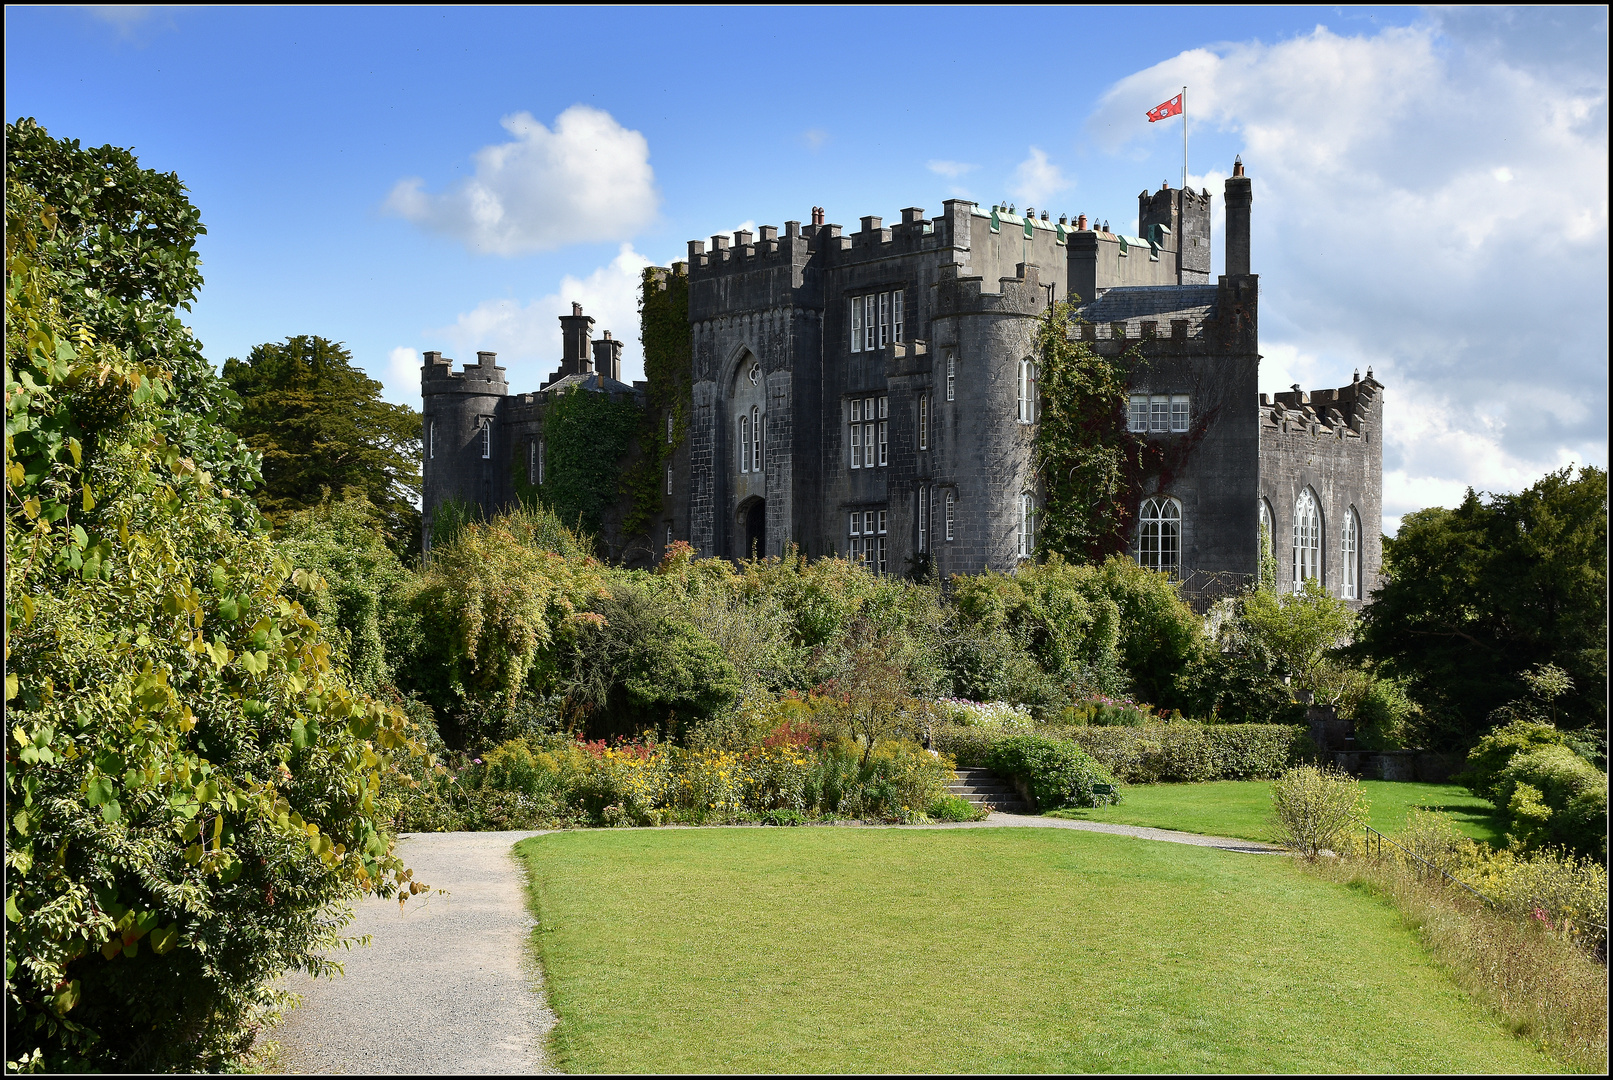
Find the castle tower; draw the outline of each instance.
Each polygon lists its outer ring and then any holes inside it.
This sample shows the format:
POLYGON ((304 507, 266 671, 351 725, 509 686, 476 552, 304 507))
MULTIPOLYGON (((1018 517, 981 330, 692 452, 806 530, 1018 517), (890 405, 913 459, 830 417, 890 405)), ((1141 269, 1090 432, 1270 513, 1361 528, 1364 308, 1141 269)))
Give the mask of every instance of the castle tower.
POLYGON ((1159 248, 1159 258, 1173 262, 1177 284, 1210 284, 1211 197, 1206 188, 1200 193, 1170 187, 1167 182, 1155 193, 1142 192, 1139 196, 1139 235, 1159 248))
POLYGON ((422 369, 423 455, 423 549, 429 549, 435 511, 447 502, 463 503, 469 511, 487 518, 497 509, 494 465, 504 453, 496 417, 508 391, 504 368, 497 366, 495 352, 479 351, 476 365, 466 364, 462 372, 452 371, 453 361, 434 351, 427 351, 422 369))

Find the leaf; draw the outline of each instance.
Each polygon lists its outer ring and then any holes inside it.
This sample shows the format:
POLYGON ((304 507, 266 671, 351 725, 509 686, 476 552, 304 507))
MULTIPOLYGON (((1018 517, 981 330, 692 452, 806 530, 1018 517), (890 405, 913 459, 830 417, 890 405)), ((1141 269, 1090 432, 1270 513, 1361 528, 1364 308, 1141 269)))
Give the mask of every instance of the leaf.
POLYGON ((105 822, 110 823, 114 822, 120 819, 121 815, 121 807, 118 801, 115 799, 106 803, 101 806, 101 814, 105 822))
POLYGON ((22 914, 16 903, 15 895, 8 895, 6 902, 6 916, 9 922, 20 922, 22 919, 22 914))
POLYGON ((216 611, 221 619, 232 622, 240 619, 240 608, 239 599, 233 595, 220 597, 216 611))
POLYGON ((85 798, 88 805, 93 806, 99 806, 115 801, 117 793, 114 782, 111 777, 103 775, 93 776, 88 785, 85 798))
POLYGON ((170 924, 169 926, 156 929, 151 932, 150 941, 153 952, 158 955, 163 955, 172 950, 177 943, 179 937, 176 925, 170 924))
POLYGON ((5 679, 5 700, 10 701, 18 695, 19 689, 18 679, 16 674, 7 672, 5 679))

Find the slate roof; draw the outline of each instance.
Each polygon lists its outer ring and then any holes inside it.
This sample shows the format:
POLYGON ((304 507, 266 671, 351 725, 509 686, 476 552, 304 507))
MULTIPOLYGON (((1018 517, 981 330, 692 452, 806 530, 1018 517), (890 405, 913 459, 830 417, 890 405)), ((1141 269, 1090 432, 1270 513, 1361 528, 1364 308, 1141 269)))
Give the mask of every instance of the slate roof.
POLYGON ((1175 285, 1171 286, 1129 286, 1115 287, 1102 291, 1096 299, 1081 306, 1077 311, 1080 317, 1100 326, 1118 322, 1128 322, 1128 335, 1138 330, 1136 323, 1145 320, 1158 321, 1161 336, 1169 336, 1169 322, 1174 319, 1188 319, 1190 336, 1198 336, 1205 320, 1212 315, 1218 291, 1218 285, 1175 285))
POLYGON ((585 374, 570 374, 543 387, 542 392, 563 391, 575 386, 588 391, 613 393, 636 393, 635 386, 607 377, 596 372, 585 374))

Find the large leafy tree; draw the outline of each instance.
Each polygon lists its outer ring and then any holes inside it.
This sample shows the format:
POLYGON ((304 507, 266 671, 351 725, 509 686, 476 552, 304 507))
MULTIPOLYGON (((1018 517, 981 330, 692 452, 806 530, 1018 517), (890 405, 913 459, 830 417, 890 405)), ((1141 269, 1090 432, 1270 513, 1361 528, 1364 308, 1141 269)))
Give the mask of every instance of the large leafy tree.
POLYGON ((98 311, 83 274, 57 268, 72 239, 55 236, 58 213, 32 190, 12 182, 6 191, 6 908, 7 1070, 216 1071, 236 1063, 267 1009, 286 996, 273 981, 288 969, 322 972, 344 922, 340 905, 362 893, 414 891, 391 848, 391 754, 409 744, 402 716, 352 692, 319 626, 284 591, 317 588, 256 526, 256 511, 175 437, 206 430, 174 421, 181 396, 167 347, 189 348, 153 299, 151 329, 158 340, 103 341, 82 316, 98 311))
POLYGON ((232 358, 224 363, 223 378, 240 398, 241 409, 231 422, 234 429, 263 459, 263 484, 255 496, 259 508, 279 525, 296 512, 317 506, 334 495, 361 494, 380 512, 389 541, 398 551, 419 545, 419 514, 414 505, 420 489, 421 415, 415 409, 381 400, 382 385, 353 366, 351 355, 343 345, 317 336, 300 335, 254 347, 245 362, 232 358))
POLYGON ((156 422, 166 441, 229 489, 248 490, 257 480, 256 458, 227 427, 237 404, 203 355, 200 344, 178 314, 189 309, 202 283, 196 240, 207 231, 177 174, 142 168, 131 150, 110 145, 86 149, 76 140, 55 139, 30 117, 6 125, 6 170, 8 179, 30 188, 54 214, 54 228, 36 234, 32 257, 60 279, 55 298, 65 325, 85 327, 101 345, 117 348, 129 362, 151 365, 170 380, 175 392, 156 422))
POLYGON ((1606 726, 1607 542, 1607 473, 1601 468, 1550 472, 1524 492, 1481 498, 1471 490, 1456 509, 1431 508, 1406 516, 1396 537, 1385 541, 1385 579, 1363 616, 1358 648, 1393 674, 1406 678, 1435 725, 1435 736, 1454 746, 1470 745, 1491 726, 1488 719, 1498 705, 1527 696, 1526 673, 1547 662, 1567 671, 1574 687, 1557 704, 1563 726, 1571 729, 1606 726))

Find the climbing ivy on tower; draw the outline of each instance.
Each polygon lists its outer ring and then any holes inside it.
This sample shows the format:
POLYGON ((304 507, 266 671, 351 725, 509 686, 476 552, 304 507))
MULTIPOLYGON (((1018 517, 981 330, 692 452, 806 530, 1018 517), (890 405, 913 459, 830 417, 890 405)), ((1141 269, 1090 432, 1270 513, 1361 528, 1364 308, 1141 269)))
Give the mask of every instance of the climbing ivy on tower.
POLYGON ((526 463, 518 450, 511 464, 517 493, 524 503, 539 503, 551 509, 566 526, 597 536, 601 533, 603 513, 616 501, 620 463, 631 448, 641 424, 641 410, 630 400, 614 400, 610 394, 572 387, 551 395, 544 414, 546 465, 542 484, 532 485, 526 482, 526 463))
POLYGON ((622 476, 622 492, 632 500, 622 531, 628 536, 648 534, 661 511, 666 464, 686 438, 692 404, 692 341, 688 317, 688 279, 681 262, 668 270, 652 267, 644 270, 640 303, 641 334, 647 383, 647 403, 640 440, 641 455, 637 463, 622 476), (672 436, 667 438, 666 417, 672 417, 672 436))

